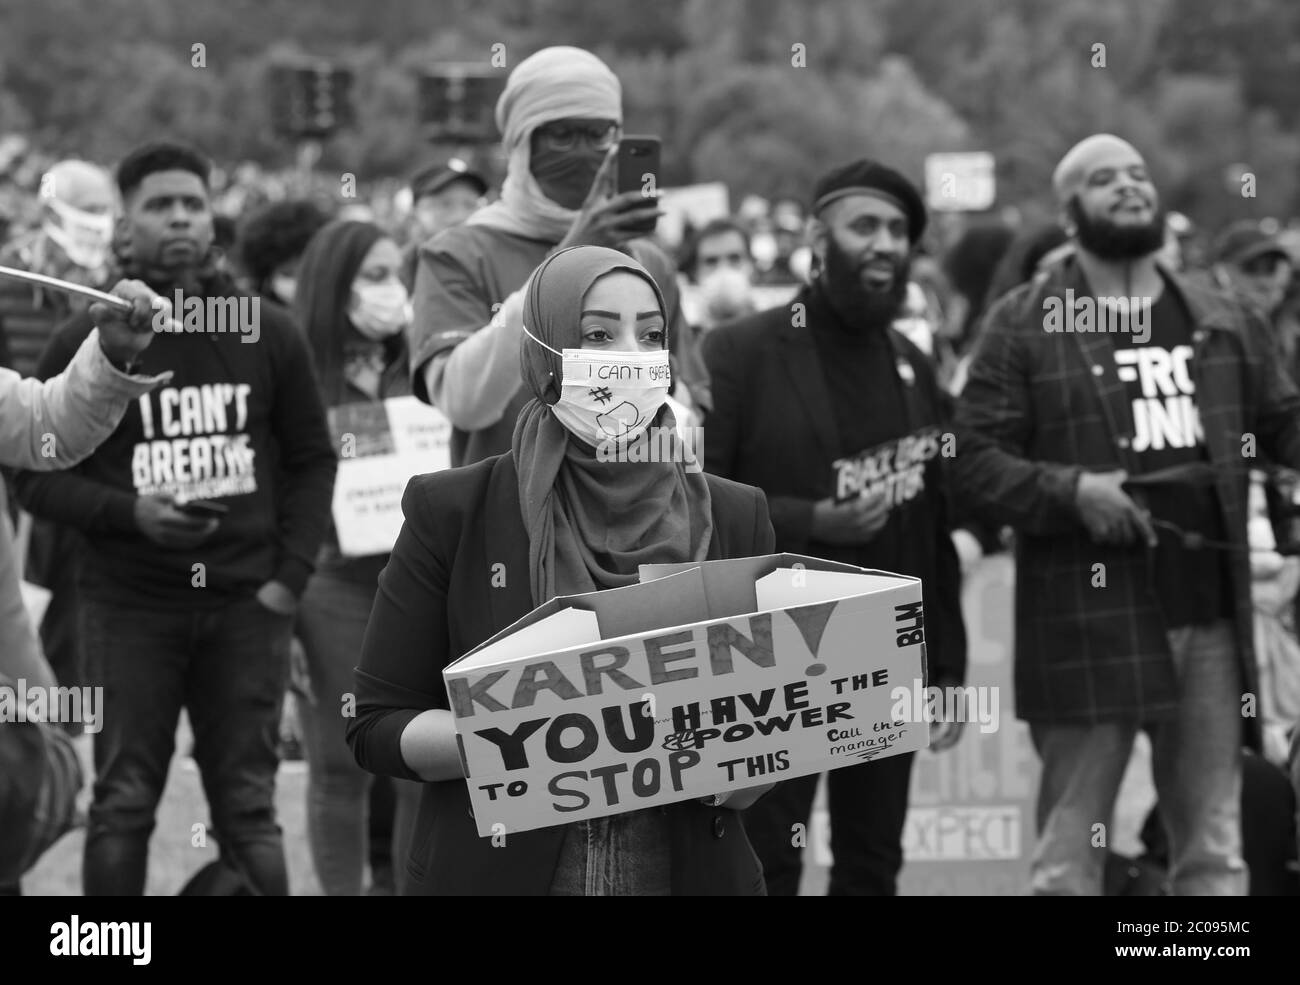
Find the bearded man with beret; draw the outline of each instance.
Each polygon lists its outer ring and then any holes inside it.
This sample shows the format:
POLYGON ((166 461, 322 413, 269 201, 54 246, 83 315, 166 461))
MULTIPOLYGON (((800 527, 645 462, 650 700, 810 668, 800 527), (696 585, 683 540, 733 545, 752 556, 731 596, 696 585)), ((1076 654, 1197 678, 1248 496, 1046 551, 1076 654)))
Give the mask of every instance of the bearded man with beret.
MULTIPOLYGON (((814 255, 814 280, 787 304, 714 329, 704 340, 705 363, 712 379, 714 406, 704 425, 704 467, 712 473, 760 487, 768 498, 778 551, 797 553, 920 577, 925 587, 925 631, 930 685, 958 686, 965 677, 966 640, 960 607, 960 571, 952 538, 942 448, 947 427, 947 401, 926 355, 892 326, 907 295, 910 258, 926 226, 926 211, 918 190, 904 175, 874 160, 858 160, 828 172, 814 187, 809 234, 814 255)), ((833 852, 830 895, 892 895, 903 858, 901 843, 913 755, 904 754, 839 768, 827 775, 833 852)), ((764 866, 769 895, 796 895, 801 875, 801 842, 819 777, 814 775, 787 780, 748 810, 743 823, 764 866)), ((960 733, 950 722, 934 731, 932 749, 948 748, 960 733)))

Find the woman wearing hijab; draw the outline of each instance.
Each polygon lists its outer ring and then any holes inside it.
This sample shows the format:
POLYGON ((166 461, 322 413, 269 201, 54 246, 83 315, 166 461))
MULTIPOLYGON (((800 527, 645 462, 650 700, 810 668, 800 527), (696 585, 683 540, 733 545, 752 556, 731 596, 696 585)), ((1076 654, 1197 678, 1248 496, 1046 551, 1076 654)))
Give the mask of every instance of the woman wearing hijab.
POLYGON ((611 431, 628 443, 653 440, 651 426, 676 439, 672 417, 660 372, 629 373, 648 382, 622 384, 604 404, 567 378, 588 358, 645 368, 668 367, 663 294, 643 266, 618 251, 580 246, 556 253, 541 264, 526 285, 519 362, 531 399, 516 419, 511 451, 470 466, 413 478, 404 495, 405 524, 381 580, 356 676, 357 712, 347 736, 360 765, 375 773, 426 782, 407 868, 408 895, 624 895, 763 894, 762 872, 735 813, 752 803, 766 788, 737 792, 712 805, 697 801, 508 835, 503 848, 477 836, 442 675, 447 664, 555 596, 636 584, 639 564, 696 561, 769 554, 775 545, 765 498, 758 489, 688 470, 679 453, 669 461, 611 461, 596 448, 611 431))
POLYGON ((532 397, 519 375, 517 352, 522 332, 523 288, 531 272, 552 252, 575 245, 598 245, 624 250, 645 266, 665 291, 666 311, 680 383, 673 396, 707 409, 707 374, 682 320, 673 263, 646 235, 658 213, 657 200, 633 191, 613 196, 613 154, 622 132, 621 85, 612 71, 596 56, 575 46, 547 47, 520 62, 511 72, 495 110, 509 162, 500 198, 420 248, 414 291, 414 317, 409 335, 413 393, 442 410, 454 426, 451 449, 453 465, 468 464, 508 450, 517 412, 532 397))
MULTIPOLYGON (((307 792, 308 836, 317 877, 326 895, 360 895, 365 861, 367 801, 372 777, 356 766, 343 740, 340 713, 352 688, 352 672, 362 643, 379 576, 389 556, 344 557, 331 532, 301 599, 296 627, 311 684, 311 701, 298 703, 309 773, 307 792)), ((295 295, 296 315, 310 345, 322 397, 336 434, 351 431, 347 418, 390 397, 409 395, 406 353, 402 332, 409 318, 409 301, 399 278, 401 255, 398 245, 371 222, 336 221, 322 227, 309 242, 300 261, 295 295)))

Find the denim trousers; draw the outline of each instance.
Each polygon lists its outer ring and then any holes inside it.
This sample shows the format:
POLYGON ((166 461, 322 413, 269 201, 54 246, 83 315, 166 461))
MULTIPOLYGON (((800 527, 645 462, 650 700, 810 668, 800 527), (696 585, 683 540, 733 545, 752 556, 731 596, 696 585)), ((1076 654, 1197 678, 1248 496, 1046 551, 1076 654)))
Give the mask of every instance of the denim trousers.
POLYGON ((90 683, 103 687, 102 730, 94 736, 95 781, 82 863, 85 895, 141 895, 145 888, 149 841, 172 757, 181 708, 187 711, 194 735, 194 754, 211 814, 211 830, 224 858, 265 895, 288 895, 282 836, 275 814, 276 745, 281 704, 288 677, 288 650, 292 621, 247 597, 209 608, 146 608, 82 599, 83 636, 90 683))
POLYGON ((369 792, 373 777, 358 766, 345 738, 344 696, 355 693, 354 669, 358 663, 376 588, 319 570, 310 580, 302 597, 296 631, 302 644, 311 683, 311 700, 300 704, 304 748, 309 770, 307 793, 308 836, 317 876, 325 895, 360 896, 368 845, 369 792))
MULTIPOLYGON (((1242 855, 1240 803, 1241 784, 1242 696, 1233 625, 1226 619, 1203 625, 1179 627, 1168 633, 1178 687, 1179 705, 1175 717, 1150 726, 1153 779, 1169 845, 1168 891, 1174 895, 1246 895, 1249 877, 1242 855)), ((1115 801, 1139 727, 1138 723, 1110 722, 1076 725, 1033 722, 1030 731, 1043 767, 1037 807, 1038 840, 1032 863, 1031 887, 1035 895, 1101 895, 1107 842, 1115 801)))
POLYGON ((650 808, 617 815, 575 822, 565 826, 565 835, 549 895, 557 896, 671 896, 671 827, 666 810, 650 808))

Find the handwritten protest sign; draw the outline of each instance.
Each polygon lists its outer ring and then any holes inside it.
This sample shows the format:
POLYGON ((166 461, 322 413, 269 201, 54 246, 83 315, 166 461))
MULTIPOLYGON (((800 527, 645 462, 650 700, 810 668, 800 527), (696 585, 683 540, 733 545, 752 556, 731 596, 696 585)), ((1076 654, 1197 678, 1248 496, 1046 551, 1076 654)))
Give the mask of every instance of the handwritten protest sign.
POLYGON ((892 509, 913 499, 923 491, 926 464, 939 453, 942 436, 938 427, 926 427, 851 456, 833 462, 835 497, 837 503, 856 498, 872 496, 883 490, 892 509))
POLYGON ((412 396, 391 398, 380 403, 361 402, 330 408, 329 419, 340 457, 333 498, 333 515, 341 552, 349 558, 390 552, 402 525, 401 498, 411 476, 450 468, 450 422, 437 410, 412 396))
POLYGON ((443 670, 478 830, 483 836, 539 828, 721 793, 913 751, 929 744, 926 725, 895 718, 895 687, 910 687, 924 675, 923 606, 919 579, 793 555, 768 556, 682 565, 642 566, 640 585, 552 600, 443 670))
POLYGON ((986 557, 963 585, 962 606, 970 640, 968 685, 999 689, 1003 695, 1000 728, 988 734, 967 725, 960 743, 943 753, 918 757, 913 777, 909 811, 903 838, 906 862, 899 880, 900 893, 908 895, 1015 895, 1027 892, 1035 834, 1034 816, 1039 770, 1027 724, 1014 718, 1012 696, 1014 563, 1008 554, 986 557))

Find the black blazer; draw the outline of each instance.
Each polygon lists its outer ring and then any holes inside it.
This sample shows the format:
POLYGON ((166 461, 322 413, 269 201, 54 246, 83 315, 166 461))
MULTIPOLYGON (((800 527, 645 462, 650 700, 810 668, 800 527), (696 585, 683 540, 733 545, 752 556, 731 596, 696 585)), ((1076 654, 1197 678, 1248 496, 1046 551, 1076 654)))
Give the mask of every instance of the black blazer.
MULTIPOLYGON (((416 477, 408 484, 403 501, 405 523, 380 581, 356 676, 356 716, 348 723, 347 738, 361 767, 373 773, 420 781, 400 757, 400 735, 421 710, 450 708, 441 673, 448 664, 532 610, 527 534, 523 525, 513 456, 506 453, 463 468, 416 477)), ((563 826, 508 834, 504 848, 477 834, 464 779, 425 783, 408 859, 408 895, 546 895, 552 882, 564 834, 563 826)), ((672 892, 676 895, 763 895, 762 869, 734 812, 693 801, 663 808, 671 819, 672 892)), ((712 498, 713 534, 708 556, 711 560, 773 553, 774 537, 762 491, 706 475, 712 498)))
MULTIPOLYGON (((816 345, 807 326, 831 315, 816 291, 805 288, 790 303, 714 329, 705 336, 703 351, 712 381, 714 406, 704 422, 704 466, 708 472, 759 487, 768 495, 778 551, 803 554, 851 564, 862 564, 858 547, 820 543, 811 537, 813 502, 833 495, 832 464, 840 455, 838 427, 816 345)), ((925 601, 927 662, 930 680, 965 680, 967 642, 960 605, 961 571, 950 537, 951 516, 945 460, 937 455, 926 468, 926 489, 935 489, 933 519, 926 530, 914 522, 902 532, 907 555, 901 574, 922 578, 925 601)), ((911 367, 911 383, 902 378, 907 431, 930 425, 949 427, 951 400, 938 384, 933 368, 922 352, 899 332, 888 332, 896 366, 903 362, 911 367)))

